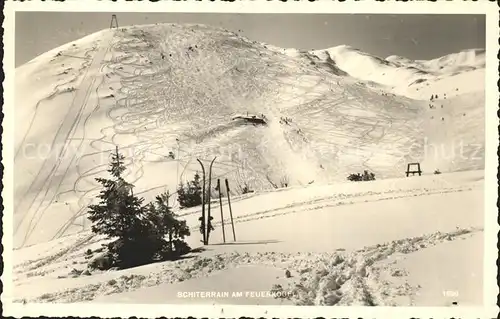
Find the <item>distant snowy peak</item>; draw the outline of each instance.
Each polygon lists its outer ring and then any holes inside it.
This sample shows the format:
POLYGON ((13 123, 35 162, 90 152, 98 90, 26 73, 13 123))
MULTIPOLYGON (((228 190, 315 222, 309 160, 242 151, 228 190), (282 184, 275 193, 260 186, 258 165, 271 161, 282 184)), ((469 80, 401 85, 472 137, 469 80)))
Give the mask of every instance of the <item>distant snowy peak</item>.
POLYGON ((458 53, 450 54, 437 59, 432 60, 428 61, 417 61, 428 65, 429 68, 441 69, 447 71, 455 72, 474 69, 485 68, 486 61, 485 50, 483 49, 472 49, 468 50, 465 50, 458 53))
POLYGON ((345 71, 339 68, 336 63, 329 55, 319 51, 315 54, 309 51, 305 50, 301 50, 293 48, 284 48, 265 43, 261 43, 265 48, 273 52, 285 55, 292 58, 300 59, 308 61, 310 65, 316 66, 320 69, 325 70, 336 75, 340 76, 344 76, 348 75, 345 71))
POLYGON ((272 51, 286 55, 295 58, 305 58, 321 62, 333 64, 354 77, 358 77, 362 79, 368 75, 373 75, 373 73, 382 74, 391 69, 399 69, 398 73, 405 74, 409 79, 414 75, 420 75, 431 74, 435 75, 448 74, 481 68, 485 67, 485 49, 470 49, 455 53, 450 54, 431 60, 412 60, 402 56, 392 55, 384 59, 362 51, 349 45, 341 45, 325 49, 313 50, 308 51, 291 48, 283 48, 268 44, 262 43, 266 48, 272 51))
POLYGON ((311 50, 308 54, 319 60, 333 64, 342 71, 351 76, 360 80, 380 85, 390 89, 397 86, 414 82, 417 78, 422 78, 426 79, 431 77, 427 72, 415 66, 403 66, 370 54, 364 52, 360 50, 347 45, 342 45, 322 50, 311 50))
POLYGON ((411 64, 416 62, 412 60, 401 56, 396 55, 392 55, 388 57, 385 60, 391 63, 398 65, 406 65, 411 64))
POLYGON ((485 49, 471 49, 447 55, 436 59, 428 60, 413 60, 403 57, 394 55, 390 56, 385 59, 369 54, 358 49, 347 45, 341 45, 336 47, 320 50, 314 50, 301 54, 309 58, 313 57, 318 60, 332 65, 354 78, 380 86, 394 93, 409 96, 416 96, 412 93, 408 93, 407 88, 417 83, 422 83, 426 81, 437 81, 471 71, 480 70, 485 68, 485 49))
POLYGON ((322 60, 330 58, 334 60, 339 66, 353 76, 357 77, 346 69, 350 69, 356 73, 353 69, 355 64, 359 69, 365 69, 364 73, 389 67, 396 68, 405 68, 413 72, 417 72, 421 74, 430 73, 436 74, 451 73, 464 70, 481 68, 485 67, 485 49, 471 49, 451 54, 438 58, 430 60, 412 60, 404 57, 393 55, 383 59, 347 45, 342 45, 322 50, 313 50, 308 52, 322 60))
POLYGON ((360 50, 347 45, 343 45, 321 50, 311 50, 309 53, 317 57, 321 60, 332 60, 342 69, 351 75, 355 77, 361 76, 363 74, 377 72, 387 67, 396 67, 393 64, 385 60, 370 54, 360 51, 360 50))
POLYGON ((419 67, 431 72, 446 72, 452 70, 452 72, 465 69, 470 69, 485 68, 485 49, 470 49, 455 53, 450 54, 431 60, 411 60, 404 57, 393 55, 386 58, 386 60, 396 65, 401 66, 419 67))

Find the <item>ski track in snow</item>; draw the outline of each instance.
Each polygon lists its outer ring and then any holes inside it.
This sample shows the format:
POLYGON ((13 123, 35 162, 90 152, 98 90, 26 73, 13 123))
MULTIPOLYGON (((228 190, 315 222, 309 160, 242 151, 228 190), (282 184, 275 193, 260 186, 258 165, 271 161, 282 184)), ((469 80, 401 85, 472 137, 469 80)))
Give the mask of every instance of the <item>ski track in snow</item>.
MULTIPOLYGON (((293 303, 299 305, 371 305, 410 304, 418 288, 401 282, 394 284, 387 280, 404 274, 404 269, 396 269, 387 263, 395 252, 407 254, 465 236, 470 233, 482 233, 482 226, 462 227, 471 223, 469 217, 446 222, 451 225, 457 225, 456 230, 432 231, 443 227, 430 226, 426 235, 406 236, 399 239, 366 246, 362 249, 345 250, 338 246, 328 252, 306 252, 298 246, 296 252, 273 251, 272 241, 266 241, 272 245, 265 249, 257 247, 246 251, 237 246, 220 246, 216 243, 205 252, 195 253, 183 260, 153 264, 128 270, 103 272, 93 270, 90 276, 80 275, 88 262, 87 250, 98 251, 107 240, 87 232, 62 238, 16 251, 13 279, 14 283, 14 297, 17 301, 40 302, 75 302, 88 301, 105 296, 170 283, 192 280, 243 265, 265 265, 284 270, 289 269, 293 274, 287 286, 278 287, 269 282, 269 290, 283 290, 289 292, 293 303)), ((347 207, 352 205, 355 210, 365 210, 367 206, 356 208, 356 204, 387 201, 389 205, 402 198, 426 198, 434 206, 438 203, 431 197, 464 192, 463 198, 470 192, 479 190, 480 174, 474 173, 463 173, 459 176, 445 174, 441 176, 379 181, 362 184, 351 189, 349 184, 340 185, 341 193, 326 191, 324 195, 311 190, 295 188, 259 194, 250 194, 238 200, 234 204, 249 202, 245 206, 250 212, 233 207, 235 222, 240 238, 243 228, 256 227, 252 222, 264 218, 274 218, 270 222, 276 225, 289 222, 288 218, 294 214, 308 214, 312 220, 324 208, 334 209, 329 213, 334 215, 338 206, 347 207), (255 205, 255 201, 266 196, 274 196, 276 208, 262 211, 255 205), (283 206, 279 197, 294 198, 294 202, 283 206)), ((195 221, 199 213, 195 208, 183 215, 192 229, 196 227, 195 221)), ((214 235, 220 235, 220 220, 216 214, 214 235)), ((383 210, 376 213, 382 224, 388 212, 383 210)), ((403 218, 409 222, 416 217, 414 212, 403 218)), ((467 215, 477 214, 477 210, 465 210, 467 215)), ((466 207, 475 207, 473 202, 467 202, 466 207)), ((438 223, 447 216, 441 216, 434 222, 438 223)), ((229 229, 226 225, 226 234, 230 237, 229 229)), ((195 241, 199 234, 192 234, 195 241)), ((395 238, 392 234, 384 238, 395 238)), ((259 241, 249 242, 258 245, 259 241)), ((214 206, 214 213, 219 208, 214 206)), ((314 186, 319 190, 322 186, 314 186)), ((356 220, 356 212, 352 211, 356 220)))
MULTIPOLYGON (((41 207, 48 196, 50 199, 49 191, 55 191, 49 187, 53 182, 57 183, 55 176, 59 170, 67 170, 74 160, 76 153, 71 156, 69 163, 64 163, 67 147, 71 143, 80 123, 83 112, 96 81, 96 78, 84 75, 82 82, 77 90, 70 109, 58 130, 55 138, 52 142, 52 149, 54 146, 65 145, 58 156, 58 161, 50 168, 51 163, 46 160, 28 189, 25 194, 19 197, 19 201, 15 208, 16 211, 28 211, 22 217, 15 228, 15 234, 18 234, 19 228, 23 226, 23 222, 27 221, 25 235, 21 242, 24 244, 38 222, 54 199, 55 194, 44 209, 41 207), (33 198, 28 197, 32 188, 39 190, 33 198), (45 191, 42 195, 43 189, 42 184, 46 187, 45 191), (42 199, 36 200, 41 195, 42 199), (28 213, 33 212, 32 216, 28 213), (75 113, 73 107, 77 110, 75 113), (32 209, 35 204, 35 210, 32 209)), ((91 63, 85 72, 87 73, 94 70, 99 67, 107 51, 107 47, 103 46, 94 56, 91 63)), ((66 174, 66 172, 60 178, 59 186, 55 187, 56 193, 66 174)), ((92 112, 83 122, 83 127, 92 114, 92 112)), ((81 146, 84 136, 80 141, 77 149, 81 146)))
MULTIPOLYGON (((74 96, 73 106, 77 111, 68 113, 74 120, 65 119, 51 145, 64 145, 60 154, 41 163, 30 161, 30 166, 40 167, 34 179, 16 193, 16 247, 33 244, 40 235, 48 240, 89 228, 85 220, 86 209, 99 187, 93 179, 105 173, 108 153, 118 144, 127 157, 128 180, 136 185, 137 193, 148 198, 161 191, 173 190, 179 180, 185 180, 199 169, 196 157, 210 162, 211 156, 219 156, 214 165, 213 179, 228 178, 233 184, 233 190, 241 189, 245 183, 255 190, 271 188, 271 183, 279 186, 286 179, 288 186, 324 183, 343 180, 350 173, 366 169, 375 172, 378 178, 400 176, 407 162, 415 161, 423 155, 426 110, 424 102, 397 96, 385 96, 356 80, 346 77, 340 77, 302 60, 266 49, 263 45, 224 31, 200 26, 183 27, 172 25, 168 29, 163 27, 136 27, 120 29, 103 35, 101 41, 85 53, 96 51, 74 96), (245 125, 231 120, 232 115, 245 113, 266 115, 268 126, 245 125), (57 210, 61 221, 55 230, 41 230, 49 218, 46 214, 57 210), (157 170, 165 172, 165 179, 158 178, 157 170), (169 151, 176 155, 175 160, 167 157, 169 151), (283 123, 282 118, 290 118, 291 122, 283 123)), ((16 152, 16 162, 24 161, 19 156, 27 132, 16 152)), ((443 131, 428 123, 426 130, 443 131)), ((72 58, 63 52, 59 59, 72 58)), ((32 118, 40 115, 38 106, 32 118)), ((30 125, 27 133, 36 129, 30 125)))
POLYGON ((97 297, 130 291, 142 288, 156 286, 163 283, 174 283, 212 275, 226 269, 247 265, 264 265, 291 271, 291 275, 286 286, 269 283, 269 291, 287 291, 289 297, 295 305, 394 306, 396 298, 407 298, 407 305, 411 305, 411 296, 419 289, 406 284, 394 286, 383 277, 404 276, 404 271, 390 266, 395 263, 388 262, 393 254, 408 254, 446 242, 464 238, 478 232, 483 232, 481 228, 468 228, 447 232, 437 232, 415 237, 402 239, 367 247, 353 252, 338 251, 326 253, 288 253, 272 252, 244 253, 234 252, 217 254, 213 256, 198 256, 188 259, 164 263, 159 271, 119 274, 110 277, 104 272, 97 272, 92 275, 94 283, 86 285, 84 280, 72 288, 55 292, 41 294, 35 297, 15 300, 19 302, 74 302, 91 301, 97 297))

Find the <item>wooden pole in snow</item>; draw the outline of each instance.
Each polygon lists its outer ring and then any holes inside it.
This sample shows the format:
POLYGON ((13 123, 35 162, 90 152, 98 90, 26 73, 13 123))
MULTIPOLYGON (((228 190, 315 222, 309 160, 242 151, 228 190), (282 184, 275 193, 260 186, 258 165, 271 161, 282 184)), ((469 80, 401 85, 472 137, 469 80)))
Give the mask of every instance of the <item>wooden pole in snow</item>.
POLYGON ((213 219, 211 216, 211 191, 212 167, 214 162, 217 157, 214 157, 209 167, 209 176, 207 193, 208 197, 208 203, 207 222, 206 226, 207 232, 206 239, 208 245, 209 240, 209 236, 211 231, 212 224, 211 226, 211 220, 213 219))
POLYGON ((230 216, 232 226, 233 236, 233 240, 236 241, 235 231, 233 218, 232 211, 231 203, 230 198, 230 190, 228 182, 228 179, 225 179, 226 189, 227 189, 228 203, 229 206, 230 216))
POLYGON ((223 243, 225 243, 226 242, 225 237, 224 217, 223 214, 222 197, 221 187, 220 183, 220 179, 218 179, 217 182, 217 186, 219 193, 220 212, 221 214, 221 225, 222 229, 223 243))
POLYGON ((203 176, 203 180, 202 199, 202 215, 199 219, 201 222, 201 230, 203 238, 203 244, 207 246, 206 233, 205 213, 205 170, 202 162, 198 159, 197 160, 201 165, 203 176))

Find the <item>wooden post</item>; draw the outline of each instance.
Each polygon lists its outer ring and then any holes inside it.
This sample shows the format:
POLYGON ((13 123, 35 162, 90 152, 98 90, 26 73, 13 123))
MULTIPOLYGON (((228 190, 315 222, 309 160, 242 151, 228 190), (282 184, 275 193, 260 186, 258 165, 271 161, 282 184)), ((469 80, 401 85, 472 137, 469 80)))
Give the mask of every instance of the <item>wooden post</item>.
POLYGON ((219 193, 220 212, 221 214, 221 223, 222 229, 223 243, 225 243, 225 235, 224 218, 223 213, 222 198, 222 194, 221 190, 220 179, 218 179, 217 182, 217 186, 219 193))
POLYGON ((212 167, 214 162, 217 157, 215 157, 211 162, 209 169, 208 190, 207 188, 208 202, 207 222, 206 228, 207 230, 207 237, 206 235, 207 245, 209 241, 209 237, 211 230, 212 225, 211 224, 211 220, 213 219, 211 216, 211 193, 212 167))
POLYGON ((410 173, 411 173, 413 177, 417 172, 420 177, 422 175, 422 171, 420 165, 420 163, 408 163, 407 167, 406 176, 408 177, 410 173), (417 170, 410 170, 410 166, 411 167, 413 166, 417 166, 417 170))
POLYGON ((230 216, 232 226, 233 236, 233 240, 236 241, 235 231, 233 218, 232 211, 231 203, 230 198, 230 190, 228 182, 228 179, 225 179, 226 189, 227 189, 228 203, 229 206, 230 216))
POLYGON ((202 168, 203 178, 202 200, 202 215, 200 219, 199 219, 201 222, 201 230, 203 238, 203 244, 207 246, 206 233, 205 213, 205 170, 202 162, 198 159, 197 160, 200 164, 202 168))

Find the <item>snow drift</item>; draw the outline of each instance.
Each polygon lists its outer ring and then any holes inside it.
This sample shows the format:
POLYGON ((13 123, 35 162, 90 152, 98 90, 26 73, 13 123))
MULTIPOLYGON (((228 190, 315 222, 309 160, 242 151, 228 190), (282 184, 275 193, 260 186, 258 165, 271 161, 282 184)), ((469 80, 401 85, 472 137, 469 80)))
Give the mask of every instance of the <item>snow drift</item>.
MULTIPOLYGON (((343 183, 325 186, 315 185, 245 195, 232 200, 237 241, 233 240, 228 214, 227 200, 222 203, 225 213, 226 244, 222 240, 221 217, 215 213, 211 244, 176 261, 161 262, 125 270, 103 271, 86 269, 90 259, 98 257, 106 240, 87 231, 14 251, 14 300, 20 302, 56 302, 155 303, 253 304, 418 306, 450 306, 456 301, 460 306, 482 305, 483 233, 484 224, 483 203, 484 187, 483 170, 398 179, 389 179, 363 183, 343 183), (197 297, 179 297, 178 292, 210 292, 219 294, 197 297), (234 297, 225 293, 232 292, 262 292, 270 295, 234 297), (444 295, 442 291, 451 291, 453 295, 444 295)), ((184 210, 182 217, 192 229, 197 229, 200 207, 184 210)), ((187 240, 193 248, 199 248, 201 235, 195 231, 187 240)), ((220 209, 214 202, 214 212, 220 209)))

